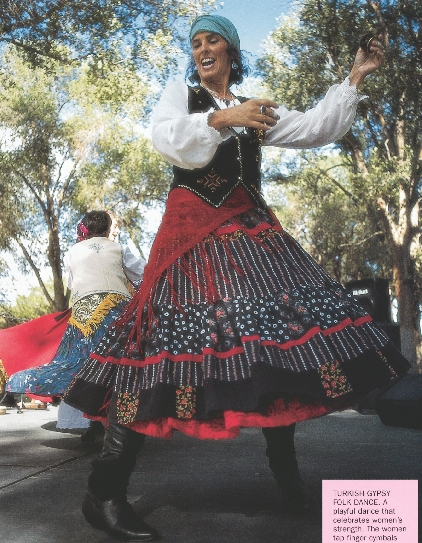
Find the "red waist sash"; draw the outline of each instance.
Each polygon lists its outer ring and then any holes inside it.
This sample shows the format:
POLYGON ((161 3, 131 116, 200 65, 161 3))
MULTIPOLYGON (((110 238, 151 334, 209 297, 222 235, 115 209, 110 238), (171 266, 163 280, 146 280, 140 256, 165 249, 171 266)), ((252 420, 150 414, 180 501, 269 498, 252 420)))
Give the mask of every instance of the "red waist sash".
POLYGON ((221 224, 232 217, 251 209, 256 205, 251 199, 243 187, 239 186, 235 190, 222 206, 218 208, 214 208, 190 191, 183 188, 176 188, 170 191, 166 205, 166 209, 151 250, 149 259, 144 271, 144 276, 142 284, 138 292, 132 299, 116 322, 116 326, 124 326, 137 309, 137 316, 135 322, 135 328, 140 327, 143 309, 151 293, 151 289, 161 275, 174 261, 204 238, 221 224))

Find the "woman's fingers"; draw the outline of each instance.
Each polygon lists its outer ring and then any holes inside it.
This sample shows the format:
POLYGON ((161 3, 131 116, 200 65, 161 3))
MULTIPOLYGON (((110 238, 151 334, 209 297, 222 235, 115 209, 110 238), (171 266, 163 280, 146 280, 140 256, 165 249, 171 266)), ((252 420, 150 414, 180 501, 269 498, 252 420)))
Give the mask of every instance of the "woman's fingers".
POLYGON ((277 109, 279 107, 278 103, 267 99, 261 99, 253 98, 255 99, 251 99, 250 102, 256 103, 263 106, 277 109))
POLYGON ((269 117, 277 120, 280 118, 278 114, 271 108, 264 105, 261 105, 259 108, 259 112, 262 116, 267 117, 269 117))
POLYGON ((378 37, 374 37, 370 39, 365 48, 360 47, 355 58, 355 66, 362 76, 365 77, 380 67, 384 59, 384 47, 382 42, 383 36, 379 35, 378 37))
POLYGON ((277 121, 280 118, 274 109, 278 108, 278 104, 272 101, 263 99, 255 99, 249 101, 249 104, 252 109, 251 112, 253 116, 253 120, 261 124, 260 128, 268 129, 271 127, 276 125, 277 121))
POLYGON ((252 127, 257 129, 266 131, 267 130, 271 129, 276 123, 271 124, 266 122, 261 122, 263 123, 260 123, 255 126, 252 127))
POLYGON ((266 99, 251 99, 237 106, 217 111, 211 114, 208 118, 208 124, 219 130, 228 126, 247 127, 263 130, 268 130, 277 124, 279 117, 275 110, 279 107, 277 103, 266 99))

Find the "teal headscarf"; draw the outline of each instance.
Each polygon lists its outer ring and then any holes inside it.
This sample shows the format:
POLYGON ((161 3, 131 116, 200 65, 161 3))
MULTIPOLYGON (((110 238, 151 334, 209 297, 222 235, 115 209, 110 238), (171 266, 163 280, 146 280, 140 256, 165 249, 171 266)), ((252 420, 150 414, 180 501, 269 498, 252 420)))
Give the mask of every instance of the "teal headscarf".
POLYGON ((225 17, 217 15, 203 15, 198 17, 193 21, 190 32, 190 43, 198 32, 212 32, 217 33, 223 37, 230 44, 240 52, 240 40, 235 26, 225 17))

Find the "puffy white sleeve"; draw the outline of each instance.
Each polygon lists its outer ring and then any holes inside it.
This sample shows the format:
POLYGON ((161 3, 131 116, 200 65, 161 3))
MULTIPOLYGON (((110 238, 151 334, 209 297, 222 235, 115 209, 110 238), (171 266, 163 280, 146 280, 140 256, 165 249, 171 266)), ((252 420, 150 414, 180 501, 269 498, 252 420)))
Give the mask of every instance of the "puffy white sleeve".
POLYGON ((183 81, 176 81, 169 85, 163 92, 156 108, 152 124, 152 143, 155 149, 174 165, 187 169, 201 168, 207 165, 213 157, 219 144, 226 139, 216 130, 208 125, 208 115, 216 110, 210 108, 207 112, 188 114, 188 87, 183 81))
POLYGON ((145 259, 141 255, 138 259, 130 250, 128 246, 122 246, 122 264, 124 272, 129 281, 137 285, 143 278, 144 270, 146 263, 145 259))
MULTIPOLYGON (((207 112, 188 114, 188 87, 183 81, 175 81, 164 90, 156 108, 152 125, 152 142, 155 149, 174 165, 186 169, 203 168, 212 160, 219 144, 230 136, 227 130, 221 133, 208 125, 208 116, 214 109, 210 108, 207 112)), ((303 113, 295 110, 289 110, 282 105, 276 110, 280 118, 276 125, 265 133, 264 145, 291 148, 306 148, 319 147, 338 140, 348 131, 355 117, 357 104, 364 96, 358 95, 356 86, 350 85, 348 77, 343 83, 331 86, 322 100, 313 108, 303 113)))
POLYGON ((281 105, 276 111, 280 118, 276 125, 266 132, 263 144, 267 146, 273 145, 288 148, 310 148, 322 146, 340 139, 349 129, 354 119, 356 112, 357 103, 366 97, 358 94, 356 86, 350 85, 348 77, 342 83, 331 86, 322 100, 313 108, 303 113, 295 110, 288 110, 281 105))

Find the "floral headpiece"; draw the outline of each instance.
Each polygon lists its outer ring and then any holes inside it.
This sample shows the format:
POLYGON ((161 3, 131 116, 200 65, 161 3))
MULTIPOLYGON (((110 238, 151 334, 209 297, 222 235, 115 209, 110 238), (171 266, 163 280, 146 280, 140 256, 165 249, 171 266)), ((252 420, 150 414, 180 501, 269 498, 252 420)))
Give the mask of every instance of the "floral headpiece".
POLYGON ((79 222, 77 226, 77 234, 78 236, 77 241, 79 242, 87 239, 88 237, 88 230, 85 225, 81 222, 79 222))

